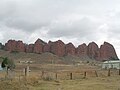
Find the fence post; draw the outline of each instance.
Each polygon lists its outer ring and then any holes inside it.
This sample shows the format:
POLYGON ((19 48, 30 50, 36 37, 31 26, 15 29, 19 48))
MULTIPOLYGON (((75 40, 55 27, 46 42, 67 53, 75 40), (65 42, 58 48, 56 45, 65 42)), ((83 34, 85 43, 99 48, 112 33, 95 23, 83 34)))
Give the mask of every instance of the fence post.
POLYGON ((84 78, 86 78, 86 74, 87 75, 85 70, 84 74, 84 78))
POLYGON ((25 76, 29 76, 29 67, 28 65, 25 69, 25 76))
POLYGON ((120 68, 118 72, 119 74, 120 76, 120 68))
POLYGON ((41 80, 44 76, 44 71, 42 71, 41 74, 41 80))
POLYGON ((70 73, 70 78, 72 81, 72 73, 70 73))
POLYGON ((57 81, 58 76, 57 73, 55 75, 57 81))
POLYGON ((26 68, 24 69, 25 77, 27 75, 27 71, 26 68))
POLYGON ((98 76, 97 71, 95 69, 95 74, 97 78, 98 76))
POLYGON ((110 76, 110 69, 108 69, 108 76, 110 76))

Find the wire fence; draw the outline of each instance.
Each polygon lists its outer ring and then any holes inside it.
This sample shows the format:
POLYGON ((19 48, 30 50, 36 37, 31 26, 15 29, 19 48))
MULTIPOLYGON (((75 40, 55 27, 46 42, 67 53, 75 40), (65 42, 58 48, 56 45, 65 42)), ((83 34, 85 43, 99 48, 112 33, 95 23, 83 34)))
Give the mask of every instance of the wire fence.
POLYGON ((52 72, 50 71, 32 71, 28 72, 27 69, 25 70, 19 70, 19 71, 17 70, 13 71, 9 71, 8 75, 6 72, 7 71, 1 71, 0 74, 0 80, 11 80, 15 79, 20 80, 27 77, 34 77, 39 79, 48 80, 72 80, 85 78, 98 77, 107 77, 120 75, 120 70, 114 69, 102 70, 104 69, 98 70, 84 70, 70 71, 71 70, 61 71, 52 72))

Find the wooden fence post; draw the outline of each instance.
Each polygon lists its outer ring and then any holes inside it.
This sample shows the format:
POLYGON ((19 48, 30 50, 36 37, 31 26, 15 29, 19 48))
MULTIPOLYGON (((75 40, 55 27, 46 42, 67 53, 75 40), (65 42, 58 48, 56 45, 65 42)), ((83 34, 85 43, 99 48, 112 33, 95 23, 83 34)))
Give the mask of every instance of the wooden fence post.
POLYGON ((41 80, 44 76, 44 71, 42 71, 41 74, 41 80))
POLYGON ((72 73, 70 73, 70 78, 72 81, 72 73))
POLYGON ((85 79, 87 74, 85 70, 84 75, 84 77, 85 79))
POLYGON ((58 76, 57 73, 55 75, 57 81, 58 76))
POLYGON ((25 69, 25 76, 29 76, 29 67, 28 65, 25 69))
POLYGON ((110 76, 110 69, 108 69, 108 76, 110 76))
POLYGON ((95 69, 95 74, 97 78, 98 76, 97 71, 95 69))
POLYGON ((118 74, 120 75, 120 70, 119 68, 118 74))

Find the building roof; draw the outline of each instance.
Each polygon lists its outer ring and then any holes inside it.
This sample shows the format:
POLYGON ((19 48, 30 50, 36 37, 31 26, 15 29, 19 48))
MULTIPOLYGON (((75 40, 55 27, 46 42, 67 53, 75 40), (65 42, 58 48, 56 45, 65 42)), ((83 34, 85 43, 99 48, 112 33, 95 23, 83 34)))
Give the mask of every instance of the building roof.
POLYGON ((120 60, 111 60, 103 62, 104 63, 120 63, 120 60))

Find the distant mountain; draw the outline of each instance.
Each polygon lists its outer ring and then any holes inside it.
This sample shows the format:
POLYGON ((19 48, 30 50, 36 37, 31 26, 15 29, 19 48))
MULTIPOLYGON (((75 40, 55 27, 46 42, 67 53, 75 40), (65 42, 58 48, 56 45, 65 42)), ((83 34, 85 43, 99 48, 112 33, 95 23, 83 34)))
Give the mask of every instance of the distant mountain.
MULTIPOLYGON (((47 43, 40 39, 37 39, 35 43, 33 44, 26 44, 21 41, 11 40, 7 40, 9 41, 5 44, 4 49, 4 50, 12 52, 17 52, 34 53, 41 54, 47 52, 54 54, 60 57, 64 57, 69 55, 76 56, 81 58, 88 57, 91 59, 98 60, 108 60, 112 59, 113 60, 118 59, 116 52, 114 48, 114 46, 107 42, 104 42, 104 44, 100 46, 100 49, 98 46, 95 42, 91 42, 87 45, 84 43, 80 45, 77 47, 76 47, 71 43, 65 44, 63 41, 59 40, 54 42, 50 41, 47 43)), ((0 47, 3 47, 2 43, 1 45, 0 43, 0 47)))

